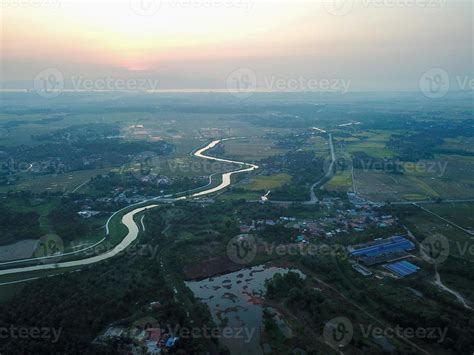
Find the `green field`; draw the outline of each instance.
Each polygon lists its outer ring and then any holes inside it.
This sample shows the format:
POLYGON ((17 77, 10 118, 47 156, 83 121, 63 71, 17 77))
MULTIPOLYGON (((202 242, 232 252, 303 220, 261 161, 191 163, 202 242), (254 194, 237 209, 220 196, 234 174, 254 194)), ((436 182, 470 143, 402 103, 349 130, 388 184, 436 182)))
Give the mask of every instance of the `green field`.
MULTIPOLYGON (((435 234, 439 234, 447 238, 450 243, 450 255, 456 256, 474 260, 474 255, 469 252, 469 246, 474 245, 474 240, 467 233, 420 209, 410 209, 410 213, 407 217, 403 217, 403 221, 416 237, 420 237, 420 241, 424 238, 435 234)), ((457 203, 455 204, 424 204, 423 207, 460 226, 467 229, 474 229, 474 203, 457 203)), ((399 207, 402 209, 406 207, 399 207)))
POLYGON ((84 170, 54 175, 45 175, 37 176, 29 175, 21 180, 15 185, 0 186, 0 192, 17 191, 31 191, 36 193, 40 193, 45 191, 56 192, 71 192, 92 178, 98 175, 105 174, 111 170, 108 169, 96 169, 92 170, 84 170))
MULTIPOLYGON (((347 150, 350 152, 364 152, 370 156, 377 158, 394 157, 394 153, 385 147, 386 144, 390 138, 391 133, 387 132, 371 131, 367 131, 357 137, 358 139, 354 141, 354 136, 349 139, 344 138, 343 141, 345 141, 347 145, 347 150)), ((341 139, 337 137, 336 142, 341 139)))
POLYGON ((252 162, 267 158, 271 156, 284 154, 287 150, 275 147, 273 141, 268 139, 251 137, 253 138, 246 138, 226 141, 224 142, 225 150, 225 157, 227 158, 239 160, 246 162, 252 162))
POLYGON ((340 191, 344 192, 349 191, 352 189, 352 182, 351 171, 350 171, 344 170, 346 171, 339 171, 334 174, 328 182, 324 184, 324 188, 331 191, 340 191))
POLYGON ((280 173, 282 174, 278 174, 266 176, 255 176, 250 178, 248 183, 244 183, 239 186, 245 189, 253 191, 265 190, 269 190, 285 185, 291 181, 291 176, 285 173, 280 173))

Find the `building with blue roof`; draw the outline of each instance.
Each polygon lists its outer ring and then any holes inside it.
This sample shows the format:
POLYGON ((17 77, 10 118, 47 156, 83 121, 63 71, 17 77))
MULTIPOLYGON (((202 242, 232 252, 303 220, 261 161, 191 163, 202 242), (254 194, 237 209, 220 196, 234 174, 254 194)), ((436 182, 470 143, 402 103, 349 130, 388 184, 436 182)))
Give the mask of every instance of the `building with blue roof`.
POLYGON ((417 272, 419 268, 415 265, 405 260, 401 261, 383 265, 383 267, 399 276, 400 277, 404 277, 412 274, 417 272))

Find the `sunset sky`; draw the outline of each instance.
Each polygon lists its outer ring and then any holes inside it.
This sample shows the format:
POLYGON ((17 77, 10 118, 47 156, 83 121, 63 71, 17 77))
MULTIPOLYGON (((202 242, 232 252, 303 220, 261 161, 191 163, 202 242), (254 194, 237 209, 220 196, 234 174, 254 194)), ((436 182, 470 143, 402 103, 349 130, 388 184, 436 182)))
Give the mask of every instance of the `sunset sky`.
POLYGON ((412 90, 417 85, 420 75, 432 68, 443 68, 452 75, 473 76, 473 6, 471 0, 392 0, 371 2, 367 0, 346 3, 346 7, 332 7, 332 2, 306 1, 212 0, 213 7, 203 0, 164 0, 159 3, 122 0, 2 0, 1 50, 2 56, 1 78, 4 88, 21 81, 30 82, 43 69, 53 67, 61 71, 65 78, 76 76, 91 78, 114 75, 158 78, 164 88, 223 88, 228 74, 237 68, 252 68, 261 82, 266 76, 351 79, 354 90, 412 90))

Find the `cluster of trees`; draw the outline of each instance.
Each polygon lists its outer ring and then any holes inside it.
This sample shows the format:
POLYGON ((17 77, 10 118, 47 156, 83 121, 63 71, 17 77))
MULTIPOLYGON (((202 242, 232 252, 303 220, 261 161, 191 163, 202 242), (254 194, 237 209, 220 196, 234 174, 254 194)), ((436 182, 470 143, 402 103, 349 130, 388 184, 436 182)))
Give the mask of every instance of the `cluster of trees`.
POLYGON ((112 190, 117 188, 126 189, 133 189, 135 192, 144 196, 155 196, 159 194, 159 191, 163 190, 163 194, 168 194, 180 192, 198 188, 207 184, 207 179, 197 177, 179 176, 169 179, 169 183, 158 183, 158 177, 145 181, 140 180, 130 172, 119 173, 111 172, 105 175, 99 175, 95 177, 89 182, 88 187, 89 189, 93 190, 93 194, 97 197, 111 197, 112 190))
POLYGON ((39 221, 40 215, 36 212, 18 212, 4 206, 0 205, 0 245, 10 244, 25 239, 35 239, 39 237, 41 232, 39 221))
POLYGON ((92 123, 90 124, 85 124, 72 126, 65 128, 56 130, 45 134, 31 135, 32 140, 51 142, 65 142, 90 140, 103 139, 112 136, 117 136, 121 133, 117 125, 98 123, 92 123))
POLYGON ((84 221, 84 219, 77 214, 78 206, 73 201, 68 198, 62 198, 58 206, 51 211, 48 216, 52 228, 55 232, 58 235, 65 241, 69 241, 78 240, 88 235, 92 229, 91 225, 84 221))
POLYGON ((273 278, 265 282, 266 290, 266 296, 270 299, 282 299, 288 294, 289 290, 296 289, 300 289, 304 287, 305 283, 304 279, 296 272, 289 272, 285 274, 276 273, 273 278))
POLYGON ((33 146, 22 145, 5 147, 0 147, 0 150, 4 152, 4 160, 12 159, 17 162, 32 164, 35 169, 40 168, 43 173, 61 173, 67 171, 84 170, 100 168, 112 166, 119 166, 128 163, 132 157, 146 151, 150 151, 160 155, 165 155, 171 153, 174 149, 173 145, 164 141, 152 142, 141 141, 125 142, 120 139, 93 139, 89 140, 80 140, 68 142, 49 142, 33 146))
POLYGON ((266 169, 281 172, 285 172, 291 175, 292 179, 290 183, 278 188, 273 189, 270 196, 272 200, 288 200, 303 201, 309 199, 309 186, 324 175, 324 159, 315 156, 313 152, 309 151, 290 151, 283 155, 270 157, 262 161, 263 165, 266 169))
POLYGON ((458 149, 452 150, 439 148, 443 143, 445 138, 455 138, 460 136, 471 137, 474 135, 472 128, 473 121, 469 120, 456 122, 447 122, 442 120, 436 124, 432 123, 428 126, 423 127, 419 127, 411 134, 394 134, 387 143, 387 147, 397 153, 401 161, 417 161, 421 159, 429 159, 433 158, 434 153, 447 153, 456 154, 461 153, 464 155, 470 155, 467 150, 458 149))
MULTIPOLYGON (((0 327, 33 328, 52 328, 60 332, 56 343, 50 338, 1 337, 0 342, 0 352, 8 354, 102 354, 130 353, 128 346, 136 341, 126 335, 101 345, 92 342, 111 325, 130 327, 136 320, 150 316, 156 319, 162 328, 175 330, 184 327, 188 329, 206 324, 211 328, 212 320, 206 307, 197 301, 192 305, 193 315, 199 319, 198 325, 193 323, 184 305, 177 301, 173 291, 166 282, 166 276, 156 258, 132 253, 126 253, 118 257, 82 270, 76 273, 65 274, 32 282, 9 301, 0 305, 0 327), (151 309, 149 305, 155 301, 160 301, 161 305, 158 309, 151 309)), ((180 339, 174 351, 188 354, 200 350, 217 349, 216 339, 180 339)), ((141 245, 149 250, 157 244, 159 239, 148 233, 146 243, 141 245)), ((161 229, 162 221, 154 216, 149 216, 155 231, 161 229)))
POLYGON ((474 318, 471 312, 463 310, 461 305, 455 305, 451 299, 431 285, 414 280, 410 280, 406 283, 417 289, 423 293, 423 297, 416 300, 412 299, 407 299, 403 294, 404 290, 400 288, 400 285, 389 282, 383 285, 371 286, 367 287, 367 296, 377 304, 377 310, 383 317, 391 322, 405 328, 409 327, 415 329, 420 327, 431 328, 447 329, 446 339, 428 338, 425 340, 444 349, 452 350, 459 354, 472 354, 474 347, 474 318))

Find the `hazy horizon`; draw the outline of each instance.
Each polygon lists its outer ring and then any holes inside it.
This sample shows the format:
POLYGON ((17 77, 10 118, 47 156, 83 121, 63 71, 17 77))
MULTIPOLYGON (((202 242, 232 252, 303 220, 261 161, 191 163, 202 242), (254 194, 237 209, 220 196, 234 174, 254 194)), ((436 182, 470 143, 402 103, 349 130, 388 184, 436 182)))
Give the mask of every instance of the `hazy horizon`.
POLYGON ((102 1, 42 0, 30 1, 11 0, 2 2, 2 61, 0 87, 4 89, 35 89, 35 80, 50 76, 51 70, 64 81, 63 88, 71 90, 120 90, 125 80, 124 89, 143 91, 164 90, 227 90, 238 79, 244 85, 255 85, 254 91, 323 91, 336 92, 359 91, 417 91, 424 75, 442 75, 450 81, 452 90, 468 89, 473 67, 472 36, 472 2, 436 0, 424 1, 369 1, 303 1, 215 0, 211 2, 198 0, 138 1, 102 1))

